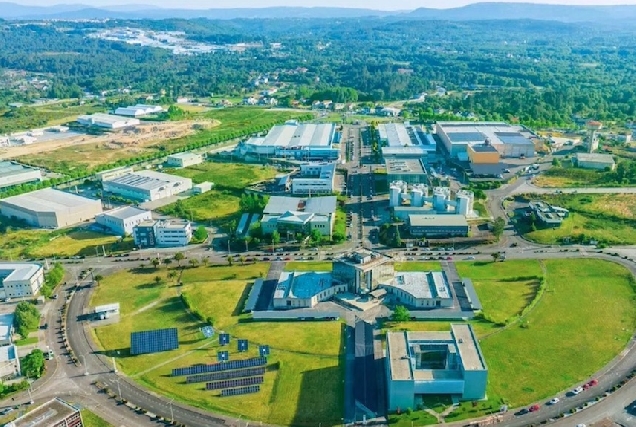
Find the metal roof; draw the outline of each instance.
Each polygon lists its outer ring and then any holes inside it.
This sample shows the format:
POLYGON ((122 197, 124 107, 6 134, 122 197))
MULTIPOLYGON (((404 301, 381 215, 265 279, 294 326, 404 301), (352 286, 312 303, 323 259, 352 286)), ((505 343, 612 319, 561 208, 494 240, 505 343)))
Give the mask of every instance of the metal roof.
POLYGON ((32 276, 38 272, 42 268, 40 264, 22 263, 0 263, 0 278, 3 281, 13 281, 30 280, 32 276))
POLYGON ((124 220, 129 218, 138 216, 144 214, 150 214, 150 211, 144 210, 136 207, 130 206, 123 206, 125 207, 120 207, 100 214, 100 216, 111 217, 120 219, 124 220))
POLYGON ((39 169, 37 169, 25 166, 15 162, 9 161, 0 161, 0 177, 5 177, 17 175, 34 171, 39 169))
POLYGON ((409 218, 409 224, 416 227, 437 226, 468 226, 468 224, 465 216, 461 215, 423 215, 413 214, 408 216, 409 218))
POLYGON ((529 144, 533 144, 527 136, 529 132, 519 125, 512 125, 502 122, 437 122, 437 129, 446 135, 451 144, 469 144, 471 145, 484 143, 487 138, 493 145, 510 144, 524 145, 529 144))
POLYGON ((396 272, 394 279, 391 283, 392 286, 401 290, 409 294, 418 299, 432 299, 434 298, 447 299, 451 298, 450 291, 447 279, 443 272, 436 272, 431 271, 427 272, 396 272))
POLYGON ((171 185, 178 182, 183 182, 188 180, 188 178, 152 171, 139 171, 115 177, 111 179, 106 179, 105 182, 111 183, 115 183, 119 185, 148 191, 171 185))
POLYGON ((0 205, 4 203, 16 206, 24 209, 41 212, 65 212, 70 209, 79 207, 91 203, 101 203, 101 200, 91 199, 51 188, 47 188, 16 196, 9 197, 0 201, 0 205))
POLYGON ((22 416, 7 424, 7 427, 46 427, 56 425, 64 420, 71 415, 79 411, 80 410, 63 401, 57 398, 56 398, 36 408, 22 416))
POLYGON ((487 369, 480 351, 477 339, 471 326, 467 324, 452 324, 451 329, 462 363, 463 367, 465 371, 478 370, 482 370, 487 369))
POLYGON ((332 139, 335 129, 335 125, 331 124, 286 124, 272 127, 268 134, 263 138, 252 138, 247 143, 252 145, 273 146, 281 148, 304 147, 328 147, 332 144, 332 139))
POLYGON ((305 199, 306 198, 299 198, 283 196, 271 196, 267 205, 264 210, 264 214, 274 215, 278 214, 279 215, 289 212, 296 212, 320 214, 331 214, 335 212, 337 203, 337 197, 335 196, 314 197, 305 199))
POLYGON ((589 162, 594 162, 611 164, 615 163, 613 156, 609 154, 593 153, 577 153, 574 155, 578 161, 589 162))

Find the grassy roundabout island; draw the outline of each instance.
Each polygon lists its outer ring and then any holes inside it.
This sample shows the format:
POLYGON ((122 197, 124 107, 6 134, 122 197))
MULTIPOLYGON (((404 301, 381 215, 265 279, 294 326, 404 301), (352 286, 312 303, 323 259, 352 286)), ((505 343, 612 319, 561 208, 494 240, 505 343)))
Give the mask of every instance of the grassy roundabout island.
MULTIPOLYGON (((184 269, 179 287, 171 273, 176 267, 119 272, 102 280, 93 297, 91 305, 121 302, 120 323, 95 329, 94 335, 106 354, 115 356, 121 370, 153 391, 208 410, 280 425, 338 425, 343 415, 343 397, 342 322, 254 322, 240 313, 249 288, 254 280, 267 273, 268 263, 242 266, 204 266, 184 269), (212 317, 216 328, 231 333, 234 338, 248 338, 252 344, 248 356, 255 356, 255 343, 269 344, 273 350, 261 392, 245 396, 220 398, 217 393, 204 390, 204 384, 185 384, 184 378, 169 377, 171 369, 199 363, 215 363, 218 338, 205 339, 199 330, 202 323, 185 308, 181 293, 204 318, 212 317), (131 357, 129 351, 129 332, 174 326, 179 329, 180 348, 171 352, 131 357)), ((476 331, 489 368, 488 400, 475 407, 465 403, 446 420, 475 417, 505 401, 514 407, 548 397, 593 374, 622 350, 636 327, 633 280, 629 272, 620 265, 595 259, 561 260, 457 263, 460 275, 472 278, 484 306, 483 315, 472 321, 476 331)), ((384 329, 439 330, 449 327, 449 322, 386 322, 384 329)), ((425 424, 432 419, 417 411, 394 418, 398 424, 425 424)), ((238 355, 234 341, 229 349, 232 357, 238 355)))

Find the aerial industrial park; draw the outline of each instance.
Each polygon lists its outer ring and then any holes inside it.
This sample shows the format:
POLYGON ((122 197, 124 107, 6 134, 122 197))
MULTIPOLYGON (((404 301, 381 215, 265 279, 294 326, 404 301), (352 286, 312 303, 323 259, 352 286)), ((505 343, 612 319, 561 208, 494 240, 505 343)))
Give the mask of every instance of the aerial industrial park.
MULTIPOLYGON (((572 82, 629 81, 606 51, 596 53, 614 65, 604 65, 569 37, 575 59, 565 65, 557 54, 535 55, 536 46, 561 42, 544 40, 555 28, 538 26, 531 38, 522 27, 480 30, 440 29, 412 47, 412 26, 358 18, 374 28, 372 41, 355 19, 342 16, 326 29, 320 19, 227 20, 208 27, 205 19, 160 20, 6 20, 0 39, 13 67, 0 70, 0 424, 11 427, 280 426, 509 426, 633 426, 636 413, 636 289, 636 161, 629 95, 555 90, 550 67, 571 71, 572 64, 588 70, 572 82), (9 37, 34 38, 43 40, 26 52, 37 52, 41 62, 23 67, 33 59, 15 52, 9 37), (99 57, 100 69, 80 80, 75 69, 91 68, 80 58, 99 57), (302 26, 306 41, 270 29, 281 21, 291 34, 302 26), (334 56, 334 61, 320 65, 324 55, 334 56), (485 65, 505 62, 496 72, 485 65), (341 69, 354 70, 342 82, 341 69)), ((631 54, 620 38, 606 42, 626 58, 631 54)))

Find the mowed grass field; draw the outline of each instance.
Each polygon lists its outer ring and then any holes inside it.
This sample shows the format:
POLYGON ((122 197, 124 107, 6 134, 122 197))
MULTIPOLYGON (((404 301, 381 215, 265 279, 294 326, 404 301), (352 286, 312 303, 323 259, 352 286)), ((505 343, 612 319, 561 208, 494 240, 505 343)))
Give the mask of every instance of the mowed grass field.
POLYGON ((107 235, 90 231, 78 230, 66 230, 54 231, 30 229, 21 229, 11 228, 0 234, 0 257, 4 259, 36 258, 61 257, 83 255, 95 255, 97 247, 101 255, 103 248, 109 251, 131 250, 134 244, 131 238, 120 242, 118 236, 107 235))
POLYGON ((83 423, 85 427, 113 427, 112 425, 101 418, 92 412, 86 409, 82 409, 81 412, 83 423))
MULTIPOLYGON (((215 163, 207 162, 192 167, 174 170, 171 173, 190 178, 196 183, 207 181, 215 183, 215 188, 209 192, 189 198, 180 202, 181 206, 198 222, 222 220, 237 214, 239 210, 240 196, 243 192, 245 187, 254 183, 274 178, 277 172, 274 168, 257 165, 230 163, 215 163)), ((158 210, 166 214, 174 214, 177 206, 175 202, 158 210)))
POLYGON ((99 328, 94 331, 96 338, 107 354, 115 356, 122 371, 159 393, 209 410, 272 424, 291 425, 315 425, 315 420, 320 420, 325 425, 338 425, 343 411, 342 362, 342 324, 338 322, 278 322, 256 323, 240 312, 254 280, 266 274, 270 264, 259 263, 246 266, 214 266, 185 269, 181 278, 184 285, 178 287, 168 281, 159 285, 154 284, 154 276, 167 277, 165 268, 142 271, 122 271, 104 279, 92 300, 91 305, 120 301, 122 314, 119 324, 99 328), (272 352, 263 384, 259 393, 236 397, 221 398, 218 392, 204 391, 205 383, 185 384, 185 377, 169 377, 172 369, 200 363, 215 363, 218 349, 218 336, 206 340, 198 329, 202 324, 186 311, 184 304, 178 296, 182 291, 192 303, 193 309, 213 318, 216 330, 230 333, 233 340, 229 348, 231 360, 257 356, 258 344, 269 344, 272 352), (129 357, 130 331, 160 328, 173 325, 179 329, 180 349, 171 352, 129 357), (250 350, 242 355, 236 351, 236 338, 250 339, 250 350), (127 298, 132 288, 136 297, 127 298))

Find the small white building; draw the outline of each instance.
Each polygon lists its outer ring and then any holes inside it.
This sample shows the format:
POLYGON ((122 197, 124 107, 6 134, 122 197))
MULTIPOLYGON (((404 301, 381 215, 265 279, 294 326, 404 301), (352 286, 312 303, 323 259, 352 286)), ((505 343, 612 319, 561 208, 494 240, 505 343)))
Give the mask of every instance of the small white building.
POLYGON ((614 170, 616 167, 616 163, 612 155, 607 154, 591 153, 576 153, 573 157, 573 161, 576 166, 582 168, 588 169, 605 170, 605 169, 614 170))
POLYGON ((120 107, 115 110, 115 114, 118 115, 128 117, 141 117, 146 116, 151 114, 155 114, 163 112, 163 108, 157 105, 153 105, 137 104, 137 105, 125 107, 120 107))
POLYGON ((134 168, 128 166, 124 167, 110 169, 105 171, 99 172, 95 174, 95 179, 100 182, 111 179, 134 172, 134 168))
POLYGON ((14 331, 14 323, 15 313, 6 313, 0 315, 0 347, 4 346, 8 346, 12 344, 13 337, 14 331))
POLYGON ((0 347, 0 379, 4 381, 13 379, 21 375, 21 367, 17 349, 16 345, 9 345, 0 347))
POLYGON ((144 221, 153 219, 150 211, 145 210, 130 206, 124 206, 108 211, 96 216, 96 223, 106 228, 115 234, 121 236, 131 235, 133 232, 133 227, 144 221))
POLYGON ((196 195, 205 193, 211 191, 214 186, 214 183, 206 181, 201 183, 200 183, 193 186, 193 193, 196 195))
POLYGON ((174 221, 159 221, 156 226, 156 245, 160 247, 172 247, 187 246, 192 238, 192 227, 190 222, 174 221))
POLYGON ((44 270, 41 265, 30 263, 0 263, 0 299, 9 298, 16 298, 27 297, 37 295, 44 282, 44 270))
POLYGON ((398 304, 402 304, 415 309, 423 309, 446 308, 452 307, 453 301, 448 280, 443 271, 431 271, 427 272, 395 272, 393 279, 379 286, 386 289, 387 293, 393 296, 398 304))
POLYGON ((77 122, 82 125, 87 126, 95 126, 113 130, 128 127, 133 127, 139 125, 140 121, 135 118, 126 117, 101 113, 96 113, 92 115, 82 115, 78 117, 77 122))
POLYGON ((111 304, 102 305, 94 307, 93 312, 96 318, 103 320, 120 314, 120 303, 113 303, 111 304))
POLYGON ((189 152, 181 153, 175 154, 168 156, 166 163, 168 167, 182 168, 199 164, 203 162, 203 157, 201 154, 197 154, 189 152))
POLYGON ((39 169, 26 166, 10 161, 0 161, 0 188, 7 187, 24 183, 41 181, 42 179, 41 171, 39 169))

